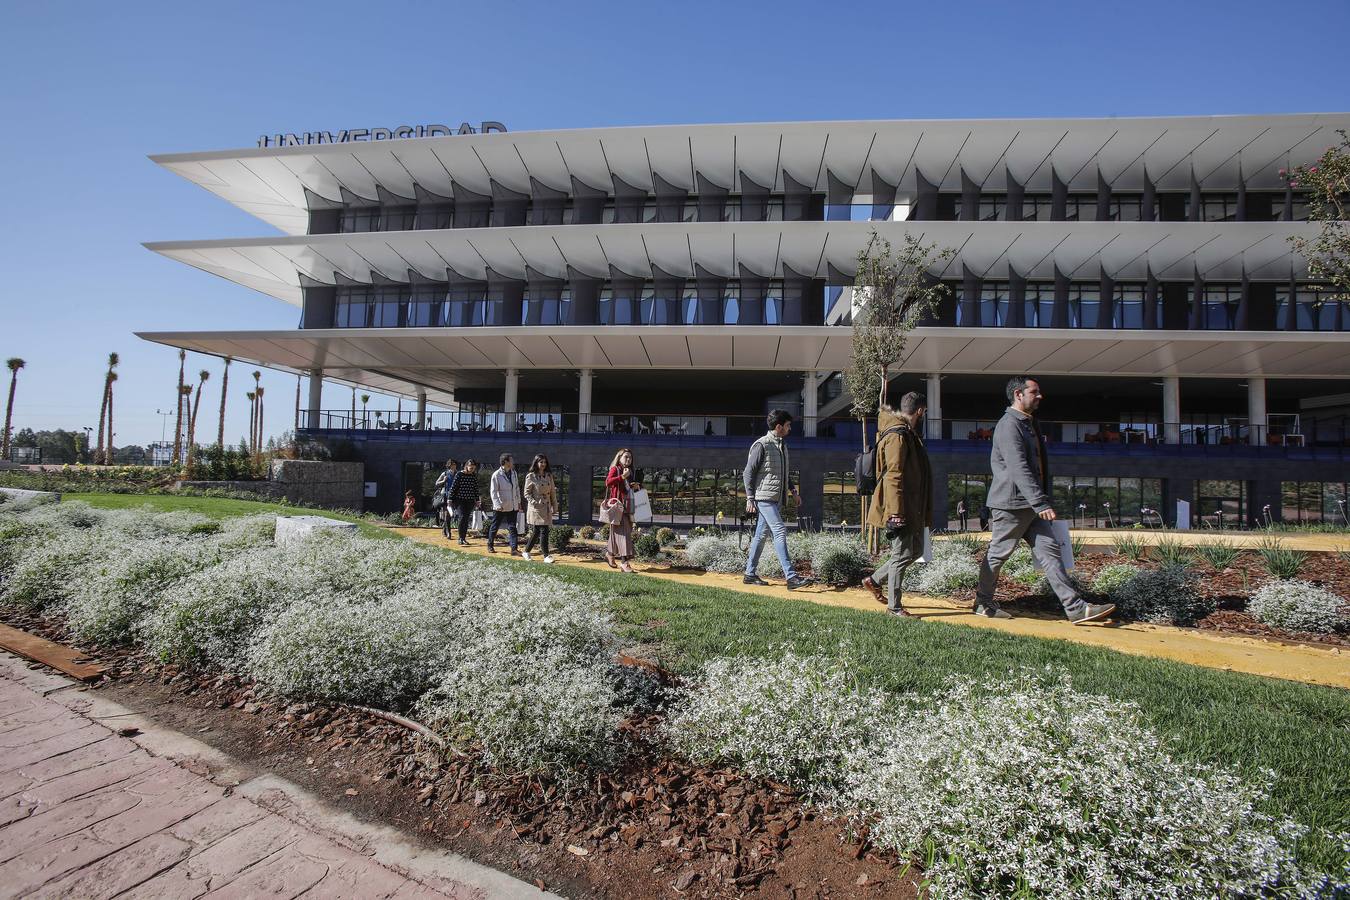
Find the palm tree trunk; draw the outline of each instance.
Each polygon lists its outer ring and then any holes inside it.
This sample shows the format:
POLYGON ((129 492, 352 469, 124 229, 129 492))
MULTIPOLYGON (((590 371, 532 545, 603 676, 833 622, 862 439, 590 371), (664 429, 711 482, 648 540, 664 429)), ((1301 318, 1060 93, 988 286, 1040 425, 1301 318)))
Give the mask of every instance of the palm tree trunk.
POLYGON ((107 437, 104 460, 105 465, 111 465, 114 459, 114 454, 113 439, 114 435, 113 424, 113 392, 112 383, 110 380, 107 395, 107 437))
POLYGON ((259 464, 261 464, 263 448, 263 434, 264 400, 261 389, 258 396, 257 451, 257 456, 259 464))
POLYGON ((110 379, 106 374, 105 379, 98 426, 98 437, 97 448, 93 456, 95 464, 102 462, 104 457, 104 450, 105 428, 110 388, 110 379))
POLYGON ((17 368, 11 370, 11 383, 8 393, 8 397, 3 438, 0 442, 0 460, 8 460, 10 452, 13 402, 15 397, 17 378, 17 368))
POLYGON ((180 369, 177 382, 176 397, 176 415, 175 438, 173 453, 174 466, 180 464, 181 460, 183 432, 183 392, 185 368, 185 351, 181 349, 179 354, 180 362, 180 369))
POLYGON ((228 373, 231 357, 225 357, 224 362, 224 371, 223 373, 219 417, 218 438, 217 443, 223 452, 225 447, 224 440, 227 391, 228 385, 228 373))
POLYGON ((195 463, 195 431, 198 414, 200 410, 201 397, 204 381, 197 386, 195 398, 192 403, 192 410, 189 418, 188 435, 188 467, 190 471, 195 463))
POLYGON ((301 376, 297 375, 295 399, 293 436, 298 435, 300 420, 301 388, 301 376))

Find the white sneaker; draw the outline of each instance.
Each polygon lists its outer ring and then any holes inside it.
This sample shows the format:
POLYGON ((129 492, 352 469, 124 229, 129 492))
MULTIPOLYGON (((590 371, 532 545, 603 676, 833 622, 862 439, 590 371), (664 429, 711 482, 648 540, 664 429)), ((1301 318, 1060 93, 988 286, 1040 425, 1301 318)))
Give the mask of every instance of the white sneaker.
POLYGON ((530 561, 531 559, 530 553, 527 551, 522 551, 522 558, 526 561, 530 561))
POLYGON ((554 558, 550 555, 548 555, 543 558, 543 562, 547 564, 554 564, 554 558))

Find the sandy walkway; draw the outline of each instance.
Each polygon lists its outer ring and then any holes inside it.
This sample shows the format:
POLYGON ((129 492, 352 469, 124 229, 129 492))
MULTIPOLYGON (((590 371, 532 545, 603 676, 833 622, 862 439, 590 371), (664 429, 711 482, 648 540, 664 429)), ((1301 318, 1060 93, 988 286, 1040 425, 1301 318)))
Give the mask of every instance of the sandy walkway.
MULTIPOLYGON (((1350 689, 1350 656, 1337 649, 1284 644, 1252 638, 1140 623, 1125 623, 1102 626, 1073 626, 1064 619, 1025 614, 1010 620, 995 620, 971 615, 968 607, 940 598, 906 593, 906 605, 916 616, 958 625, 987 628, 1041 638, 1066 640, 1131 654, 1158 657, 1207 667, 1350 689)), ((739 576, 658 567, 639 563, 635 567, 640 576, 779 598, 793 602, 810 602, 880 613, 884 610, 864 589, 819 587, 793 592, 778 584, 763 589, 744 586, 739 576)), ((476 539, 466 550, 446 541, 438 529, 392 528, 415 541, 488 557, 484 543, 476 539)), ((560 555, 557 565, 611 571, 602 560, 560 555)), ((510 559, 503 539, 495 558, 510 559)))
MULTIPOLYGON (((1241 548, 1257 548, 1265 538, 1273 536, 1288 548, 1314 552, 1350 551, 1350 533, 1278 532, 1225 531, 1203 530, 1182 531, 1139 529, 1083 529, 1073 528, 1073 538, 1085 540, 1090 547, 1112 547, 1116 537, 1126 535, 1140 539, 1146 545, 1151 546, 1166 538, 1188 547, 1218 543, 1228 543, 1241 548)), ((971 535, 988 542, 989 532, 967 532, 971 535)))

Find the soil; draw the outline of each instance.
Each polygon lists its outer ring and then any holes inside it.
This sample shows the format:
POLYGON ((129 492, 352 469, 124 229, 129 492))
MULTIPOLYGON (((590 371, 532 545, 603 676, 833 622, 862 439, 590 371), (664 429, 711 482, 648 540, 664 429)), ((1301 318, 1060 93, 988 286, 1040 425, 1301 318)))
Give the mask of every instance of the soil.
MULTIPOLYGON (((652 715, 628 721, 622 731, 632 752, 622 769, 593 775, 585 785, 566 789, 541 779, 495 775, 470 755, 446 753, 403 728, 363 712, 335 704, 287 703, 241 678, 158 665, 140 653, 104 648, 91 653, 109 668, 104 679, 92 688, 164 725, 209 744, 252 767, 282 776, 359 818, 396 827, 427 846, 448 849, 565 896, 607 898, 731 897, 752 896, 799 898, 916 898, 920 873, 905 860, 872 849, 862 834, 806 805, 787 786, 744 778, 731 769, 702 767, 657 756, 648 737, 659 720, 652 715)), ((5 623, 54 640, 70 638, 62 622, 5 611, 5 623)))

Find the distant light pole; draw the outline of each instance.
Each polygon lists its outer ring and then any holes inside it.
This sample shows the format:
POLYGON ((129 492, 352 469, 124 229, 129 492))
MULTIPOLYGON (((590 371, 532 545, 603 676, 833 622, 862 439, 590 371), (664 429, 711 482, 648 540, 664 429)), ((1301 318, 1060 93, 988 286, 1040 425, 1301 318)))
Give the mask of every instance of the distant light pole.
POLYGON ((175 416, 176 412, 166 412, 156 408, 155 414, 159 415, 162 419, 161 442, 162 445, 166 439, 167 418, 175 416))
POLYGON ((93 428, 89 426, 84 426, 82 429, 85 433, 86 438, 83 450, 83 455, 87 458, 90 445, 91 435, 93 428))

